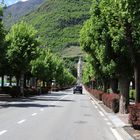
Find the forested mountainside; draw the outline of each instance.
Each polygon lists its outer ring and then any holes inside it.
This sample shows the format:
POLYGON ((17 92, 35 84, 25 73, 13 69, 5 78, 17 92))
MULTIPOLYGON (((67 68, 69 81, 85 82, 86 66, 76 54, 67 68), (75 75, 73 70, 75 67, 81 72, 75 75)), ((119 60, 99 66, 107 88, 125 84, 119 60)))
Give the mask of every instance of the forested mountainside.
POLYGON ((68 55, 73 56, 80 55, 81 51, 79 47, 79 33, 82 27, 84 21, 88 19, 89 17, 89 12, 91 4, 91 0, 47 0, 36 10, 30 13, 23 17, 24 20, 36 27, 42 39, 43 44, 51 48, 51 50, 55 51, 56 52, 62 52, 63 55, 68 56, 68 55))
POLYGON ((45 1, 46 0, 29 0, 24 2, 20 1, 12 5, 7 7, 7 8, 4 9, 4 21, 6 28, 8 28, 9 29, 11 25, 12 25, 16 22, 23 16, 30 12, 36 10, 34 9, 39 8, 37 7, 45 1))

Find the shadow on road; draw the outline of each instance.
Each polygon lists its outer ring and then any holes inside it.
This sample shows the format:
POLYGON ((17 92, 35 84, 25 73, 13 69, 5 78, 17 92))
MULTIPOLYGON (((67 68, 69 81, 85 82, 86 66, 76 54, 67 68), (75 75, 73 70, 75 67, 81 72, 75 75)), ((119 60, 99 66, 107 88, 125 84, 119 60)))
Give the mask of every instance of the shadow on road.
POLYGON ((21 97, 13 98, 8 94, 0 94, 0 101, 14 102, 12 101, 16 102, 17 101, 20 101, 23 102, 21 101, 25 102, 36 98, 37 97, 41 97, 46 98, 47 97, 49 101, 49 97, 51 99, 52 98, 61 97, 59 96, 69 95, 65 92, 63 91, 61 92, 53 92, 45 94, 35 95, 34 95, 27 97, 23 98, 21 97))
POLYGON ((34 96, 25 98, 11 98, 10 96, 0 95, 0 108, 16 107, 22 108, 33 107, 41 107, 39 108, 48 107, 61 107, 63 106, 51 105, 46 105, 47 102, 51 102, 55 101, 60 102, 75 102, 74 100, 70 100, 64 99, 61 100, 61 95, 63 98, 63 96, 68 94, 60 93, 54 93, 50 94, 42 95, 38 96, 34 96))
POLYGON ((30 101, 49 101, 47 102, 52 101, 66 102, 74 102, 74 100, 70 100, 64 99, 60 100, 59 98, 53 97, 49 97, 45 96, 47 97, 40 97, 34 98, 36 97, 29 98, 30 101))
POLYGON ((45 105, 39 104, 25 103, 17 103, 19 104, 16 103, 14 104, 6 104, 0 105, 2 108, 15 107, 23 108, 36 107, 42 108, 55 107, 62 107, 64 106, 54 105, 45 105))

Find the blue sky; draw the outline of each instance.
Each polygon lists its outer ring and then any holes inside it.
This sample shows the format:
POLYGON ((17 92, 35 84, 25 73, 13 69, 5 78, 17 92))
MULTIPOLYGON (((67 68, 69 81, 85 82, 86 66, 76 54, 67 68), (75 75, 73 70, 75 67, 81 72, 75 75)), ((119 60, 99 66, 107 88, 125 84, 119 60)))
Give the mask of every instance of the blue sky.
POLYGON ((19 0, 5 0, 3 1, 7 4, 5 5, 10 5, 17 2, 17 1, 21 1, 19 0))
MULTIPOLYGON (((28 1, 26 0, 5 0, 3 1, 7 4, 5 5, 10 5, 15 3, 19 1, 28 1)), ((2 1, 3 0, 1 0, 1 1, 2 1)))

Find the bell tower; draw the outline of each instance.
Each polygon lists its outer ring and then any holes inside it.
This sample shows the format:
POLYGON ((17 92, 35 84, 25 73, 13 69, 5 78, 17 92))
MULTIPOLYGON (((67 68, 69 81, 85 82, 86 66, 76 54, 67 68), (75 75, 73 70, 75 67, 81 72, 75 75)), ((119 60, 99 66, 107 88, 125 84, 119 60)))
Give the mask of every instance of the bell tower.
POLYGON ((78 85, 82 84, 82 60, 80 56, 77 67, 77 83, 78 85))

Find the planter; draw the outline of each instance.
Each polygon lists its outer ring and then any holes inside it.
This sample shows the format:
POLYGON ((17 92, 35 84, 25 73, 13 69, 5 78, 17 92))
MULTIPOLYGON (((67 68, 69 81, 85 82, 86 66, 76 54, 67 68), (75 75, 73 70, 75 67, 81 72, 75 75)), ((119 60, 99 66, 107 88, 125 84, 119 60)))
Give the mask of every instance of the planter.
POLYGON ((137 104, 133 105, 130 105, 129 108, 129 123, 132 124, 133 127, 137 129, 140 129, 140 103, 137 104))

